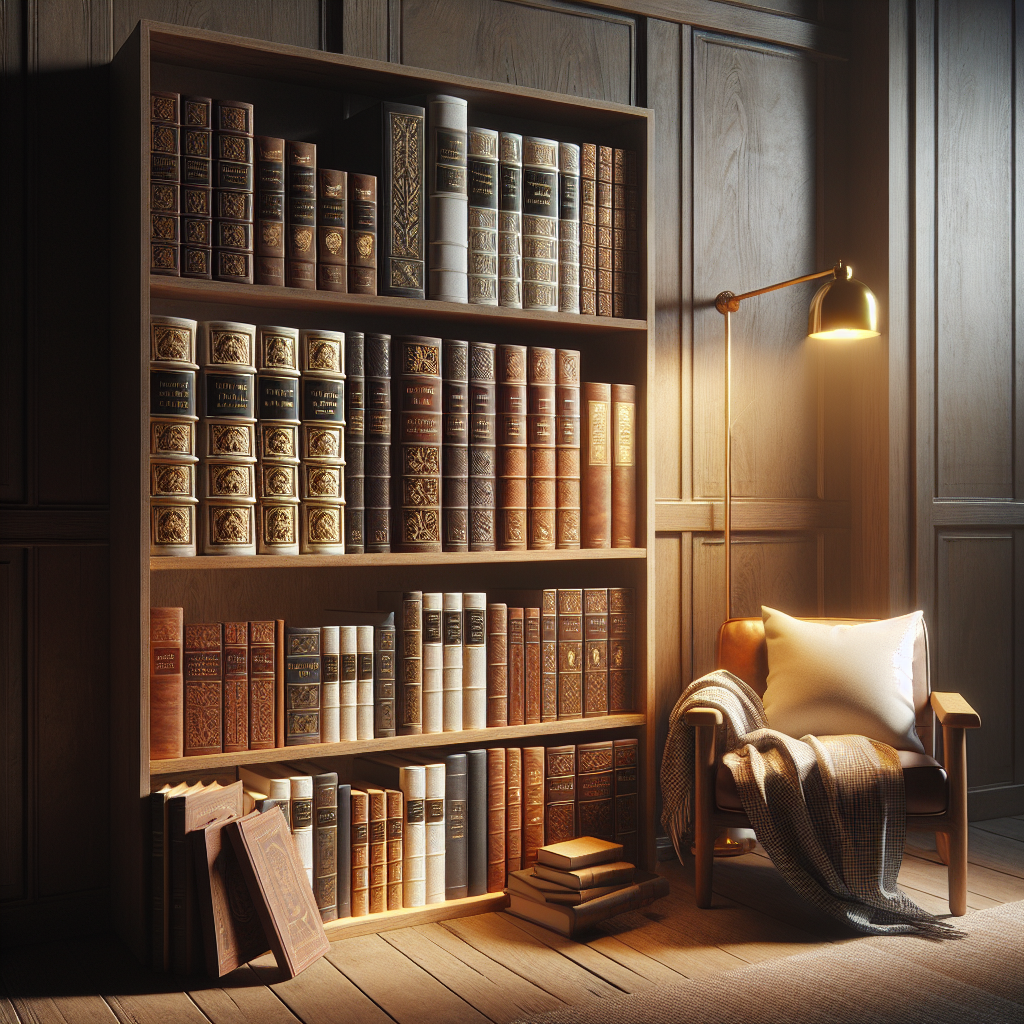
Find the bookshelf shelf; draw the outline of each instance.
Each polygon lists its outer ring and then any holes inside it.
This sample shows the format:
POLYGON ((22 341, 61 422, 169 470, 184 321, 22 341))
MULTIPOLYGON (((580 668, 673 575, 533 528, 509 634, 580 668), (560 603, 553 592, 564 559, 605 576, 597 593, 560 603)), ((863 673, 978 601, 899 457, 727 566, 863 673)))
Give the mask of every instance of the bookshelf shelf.
POLYGON ((323 925, 329 941, 365 934, 410 927, 500 910, 508 906, 509 900, 503 893, 488 893, 483 895, 431 904, 423 907, 408 908, 334 921, 323 925))

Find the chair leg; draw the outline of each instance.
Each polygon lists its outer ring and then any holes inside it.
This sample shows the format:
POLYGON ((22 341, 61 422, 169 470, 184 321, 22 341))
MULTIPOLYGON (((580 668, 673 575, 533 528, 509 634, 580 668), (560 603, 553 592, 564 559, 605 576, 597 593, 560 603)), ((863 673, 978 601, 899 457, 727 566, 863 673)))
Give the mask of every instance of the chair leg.
POLYGON ((695 796, 694 819, 695 884, 696 904, 698 908, 710 908, 712 901, 712 891, 714 848, 714 829, 711 821, 714 798, 715 726, 699 725, 695 731, 695 796))
POLYGON ((948 866, 950 862, 950 853, 948 833, 942 832, 934 832, 937 853, 942 864, 948 866))
POLYGON ((943 742, 945 767, 949 781, 949 804, 948 811, 953 827, 948 834, 948 885, 950 913, 955 916, 963 916, 967 911, 966 895, 967 891, 968 841, 966 760, 966 734, 964 728, 944 728, 943 742))

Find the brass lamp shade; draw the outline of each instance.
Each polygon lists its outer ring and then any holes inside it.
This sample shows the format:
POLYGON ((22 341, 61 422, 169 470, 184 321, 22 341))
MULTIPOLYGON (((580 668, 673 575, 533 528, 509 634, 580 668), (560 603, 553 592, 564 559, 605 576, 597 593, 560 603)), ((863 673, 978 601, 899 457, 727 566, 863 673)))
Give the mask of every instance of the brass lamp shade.
POLYGON ((811 338, 840 341, 865 339, 878 336, 877 321, 877 302, 871 290, 861 282, 852 278, 850 268, 844 267, 847 276, 837 276, 818 289, 809 306, 808 334, 811 338))

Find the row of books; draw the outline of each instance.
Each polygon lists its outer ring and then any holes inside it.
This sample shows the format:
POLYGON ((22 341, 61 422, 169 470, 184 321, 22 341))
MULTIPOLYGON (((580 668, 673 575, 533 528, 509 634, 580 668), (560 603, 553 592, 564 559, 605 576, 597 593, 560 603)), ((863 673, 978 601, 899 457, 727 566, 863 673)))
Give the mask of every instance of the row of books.
POLYGON ((630 150, 590 143, 578 144, 471 126, 466 99, 434 94, 422 105, 392 102, 375 103, 342 122, 332 143, 352 171, 319 168, 316 143, 253 135, 252 104, 156 92, 151 95, 152 268, 155 273, 321 289, 622 317, 639 316, 639 193, 636 154, 630 150), (220 206, 222 192, 240 195, 229 221, 220 206), (240 247, 226 247, 223 235, 229 224, 240 247), (248 145, 234 141, 243 128, 248 145))
POLYGON ((151 553, 157 555, 224 554, 315 554, 566 549, 636 546, 635 385, 580 382, 580 351, 441 338, 333 331, 153 316, 150 325, 150 403, 151 553))
POLYGON ((446 733, 629 713, 635 708, 635 592, 627 587, 542 590, 538 606, 488 602, 486 593, 437 593, 414 591, 380 597, 393 611, 328 613, 336 625, 296 626, 277 620, 185 624, 182 607, 150 609, 150 756, 152 760, 410 735, 446 733))

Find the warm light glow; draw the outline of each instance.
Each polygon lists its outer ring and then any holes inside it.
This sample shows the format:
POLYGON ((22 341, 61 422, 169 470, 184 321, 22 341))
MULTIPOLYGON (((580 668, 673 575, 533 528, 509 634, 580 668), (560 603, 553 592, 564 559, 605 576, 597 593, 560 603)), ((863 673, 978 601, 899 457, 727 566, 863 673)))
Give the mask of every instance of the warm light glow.
POLYGON ((854 329, 837 329, 829 331, 821 331, 808 336, 815 339, 835 341, 848 341, 860 340, 879 336, 879 332, 873 331, 854 329))
POLYGON ((844 266, 845 275, 836 277, 819 288, 810 305, 808 323, 808 334, 810 338, 841 342, 877 337, 879 333, 877 329, 878 313, 876 298, 867 286, 852 277, 852 268, 844 266))

